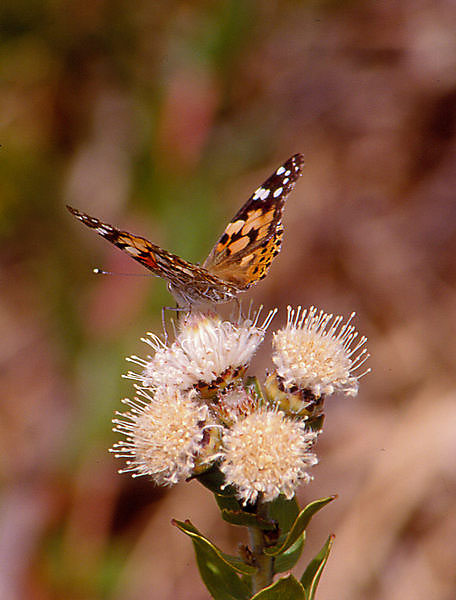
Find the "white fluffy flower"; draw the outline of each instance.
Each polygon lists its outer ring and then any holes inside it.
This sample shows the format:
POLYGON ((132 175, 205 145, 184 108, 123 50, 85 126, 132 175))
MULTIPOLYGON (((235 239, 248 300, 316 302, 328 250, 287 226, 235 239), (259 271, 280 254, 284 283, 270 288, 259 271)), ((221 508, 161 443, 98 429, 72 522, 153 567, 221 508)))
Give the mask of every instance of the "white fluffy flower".
POLYGON ((125 435, 126 439, 114 445, 111 451, 118 457, 127 458, 127 467, 119 472, 132 472, 132 476, 150 475, 158 485, 172 485, 192 475, 198 455, 203 451, 205 432, 211 423, 206 406, 197 404, 194 399, 195 392, 183 393, 176 390, 167 390, 163 389, 150 396, 146 391, 140 389, 134 401, 123 400, 131 409, 125 413, 116 413, 122 418, 113 420, 116 425, 114 430, 125 435))
POLYGON ((300 389, 310 390, 315 396, 328 395, 339 391, 349 395, 356 395, 358 391, 359 378, 367 372, 359 374, 355 373, 369 356, 365 347, 366 337, 357 338, 358 334, 351 322, 354 312, 343 325, 343 317, 330 315, 313 307, 301 312, 301 306, 295 311, 288 306, 288 317, 286 327, 276 332, 273 339, 274 352, 272 357, 277 369, 277 373, 283 381, 285 388, 296 386, 300 389))
POLYGON ((143 340, 155 350, 154 355, 145 360, 134 356, 129 359, 143 366, 143 372, 139 374, 130 372, 127 376, 140 381, 142 386, 155 388, 172 387, 182 390, 187 390, 196 385, 215 386, 226 385, 244 372, 257 348, 263 340, 265 332, 276 311, 271 311, 260 327, 258 323, 260 310, 252 320, 246 319, 233 323, 225 321, 215 314, 191 313, 184 322, 174 342, 169 347, 155 335, 150 333, 143 340))
POLYGON ((318 462, 315 454, 309 450, 318 434, 306 431, 304 422, 286 418, 281 411, 261 409, 234 423, 231 429, 225 431, 223 438, 222 462, 220 468, 225 476, 226 486, 231 485, 236 488, 238 497, 244 503, 254 503, 260 494, 265 501, 271 501, 282 493, 288 498, 292 498, 300 482, 308 482, 312 479, 306 470, 318 462))

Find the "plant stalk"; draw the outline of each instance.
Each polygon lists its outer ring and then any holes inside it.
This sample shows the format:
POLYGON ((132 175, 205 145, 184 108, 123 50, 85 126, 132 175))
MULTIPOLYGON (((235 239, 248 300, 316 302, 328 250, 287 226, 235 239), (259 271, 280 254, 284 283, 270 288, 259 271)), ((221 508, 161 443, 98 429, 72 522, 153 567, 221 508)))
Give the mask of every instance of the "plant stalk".
MULTIPOLYGON (((255 565, 258 569, 257 573, 252 578, 252 593, 256 593, 268 586, 272 583, 274 572, 274 558, 264 554, 265 544, 264 533, 260 528, 254 527, 248 527, 251 549, 255 565)), ((259 501, 257 511, 259 515, 266 516, 267 512, 267 505, 259 501)))

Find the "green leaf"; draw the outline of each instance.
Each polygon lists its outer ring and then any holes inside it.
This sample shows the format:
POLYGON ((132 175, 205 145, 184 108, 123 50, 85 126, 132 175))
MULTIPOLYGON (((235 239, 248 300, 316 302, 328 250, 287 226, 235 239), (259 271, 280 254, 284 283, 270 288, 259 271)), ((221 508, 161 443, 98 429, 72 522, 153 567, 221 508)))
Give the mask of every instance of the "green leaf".
POLYGON ((214 493, 215 499, 218 505, 221 510, 225 509, 231 511, 241 511, 242 509, 241 505, 234 496, 230 496, 222 495, 218 493, 214 493))
POLYGON ((315 501, 306 506, 299 514, 292 526, 284 542, 273 547, 265 550, 265 554, 272 556, 276 556, 284 552, 293 545, 305 530, 314 514, 330 502, 335 499, 336 496, 332 496, 315 501))
POLYGON ((182 531, 191 537, 194 547, 198 566, 202 579, 214 600, 248 600, 250 593, 249 587, 241 579, 236 573, 239 572, 247 574, 247 570, 255 569, 243 564, 241 560, 235 557, 231 557, 222 552, 204 537, 198 531, 189 521, 183 522, 173 520, 173 524, 175 525, 182 531), (244 566, 240 568, 241 563, 244 566))
MULTIPOLYGON (((252 576, 250 575, 242 575, 241 578, 242 582, 249 588, 247 589, 252 590, 252 576)), ((252 593, 251 591, 249 592, 252 593)))
POLYGON ((306 600, 304 588, 292 575, 290 575, 276 581, 275 583, 262 590, 253 596, 250 600, 306 600))
POLYGON ((270 518, 277 521, 281 537, 284 539, 288 533, 299 514, 299 506, 295 497, 288 501, 283 495, 280 495, 268 505, 268 514, 270 518))
POLYGON ((194 543, 198 542, 217 555, 218 559, 223 562, 225 567, 229 567, 231 571, 247 575, 253 574, 257 571, 256 567, 251 566, 245 563, 241 558, 224 553, 207 538, 202 534, 198 530, 191 522, 187 520, 183 522, 173 519, 172 524, 179 528, 184 533, 190 537, 194 543))
POLYGON ((223 489, 222 488, 225 482, 224 476, 217 466, 214 466, 203 473, 198 475, 194 477, 207 488, 214 493, 223 496, 234 496, 235 490, 229 486, 223 489))
POLYGON ((278 556, 276 558, 274 564, 274 572, 279 573, 291 570, 295 565, 299 559, 302 553, 304 545, 305 539, 305 532, 304 532, 293 545, 287 550, 278 556))
POLYGON ((323 414, 316 417, 310 417, 306 424, 307 424, 311 431, 318 432, 322 430, 325 417, 325 415, 323 414))
POLYGON ((301 583, 305 590, 305 596, 306 600, 314 600, 317 587, 323 570, 327 562, 334 539, 334 535, 330 535, 320 551, 311 562, 310 562, 301 578, 301 583))
POLYGON ((229 523, 235 525, 247 527, 255 527, 265 531, 271 531, 275 530, 275 524, 272 522, 261 517, 261 516, 254 513, 249 513, 242 511, 231 511, 223 508, 222 513, 222 518, 229 523))
POLYGON ((249 512, 243 508, 236 498, 229 496, 223 496, 219 494, 215 494, 216 501, 222 513, 222 518, 230 524, 248 527, 254 527, 259 528, 265 531, 275 530, 275 523, 259 515, 255 512, 249 512))

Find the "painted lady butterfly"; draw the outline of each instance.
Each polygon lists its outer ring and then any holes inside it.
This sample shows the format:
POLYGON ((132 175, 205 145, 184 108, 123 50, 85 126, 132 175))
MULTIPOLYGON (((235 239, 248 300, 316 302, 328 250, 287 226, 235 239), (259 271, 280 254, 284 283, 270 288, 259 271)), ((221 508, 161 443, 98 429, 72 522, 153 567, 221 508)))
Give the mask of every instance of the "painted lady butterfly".
POLYGON ((302 154, 296 154, 289 159, 272 174, 253 194, 228 225, 202 266, 193 264, 156 246, 146 239, 121 230, 68 206, 68 210, 87 226, 128 254, 147 268, 155 275, 168 281, 168 288, 175 298, 179 306, 185 307, 202 302, 222 303, 235 299, 238 294, 265 277, 274 258, 280 250, 283 233, 281 219, 285 201, 301 174, 304 162, 302 154))

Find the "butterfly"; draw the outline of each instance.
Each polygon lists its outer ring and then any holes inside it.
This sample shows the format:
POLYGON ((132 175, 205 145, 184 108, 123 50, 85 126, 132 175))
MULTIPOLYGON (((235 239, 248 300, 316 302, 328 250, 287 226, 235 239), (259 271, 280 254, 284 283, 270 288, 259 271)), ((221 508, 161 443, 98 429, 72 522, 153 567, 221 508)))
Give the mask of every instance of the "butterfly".
POLYGON ((274 258, 280 251, 283 233, 281 220, 285 201, 302 172, 304 161, 302 154, 296 154, 283 163, 252 195, 232 219, 204 262, 201 266, 187 261, 163 249, 144 238, 118 229, 98 219, 69 206, 66 207, 75 217, 151 271, 155 275, 168 281, 168 288, 180 307, 190 307, 195 304, 206 303, 222 303, 236 299, 238 294, 244 291, 265 277, 274 258))

